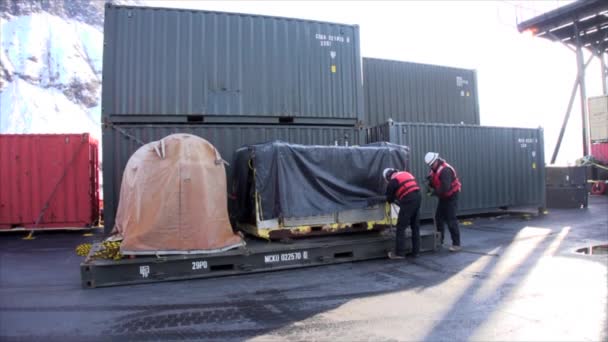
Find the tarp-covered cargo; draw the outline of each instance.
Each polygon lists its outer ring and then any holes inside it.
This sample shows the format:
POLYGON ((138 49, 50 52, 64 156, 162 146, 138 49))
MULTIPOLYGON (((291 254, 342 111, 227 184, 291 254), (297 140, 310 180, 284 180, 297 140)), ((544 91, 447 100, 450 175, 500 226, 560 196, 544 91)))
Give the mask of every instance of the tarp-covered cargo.
POLYGON ((361 146, 306 146, 276 141, 270 143, 247 146, 237 151, 235 159, 234 174, 235 195, 237 203, 236 219, 240 227, 248 227, 247 231, 263 237, 281 237, 277 230, 289 232, 304 227, 324 227, 327 232, 350 228, 357 224, 364 229, 373 229, 375 224, 387 224, 391 216, 383 199, 386 185, 381 176, 382 169, 389 167, 400 169, 408 169, 408 147, 384 143, 361 146))
MULTIPOLYGON (((226 168, 228 174, 233 174, 235 150, 245 146, 277 140, 306 145, 359 145, 363 137, 365 131, 354 127, 338 126, 305 126, 283 125, 212 125, 208 124, 190 125, 150 125, 132 124, 130 125, 105 125, 103 129, 104 162, 103 169, 104 191, 104 220, 106 224, 106 232, 109 233, 114 224, 123 172, 130 157, 137 149, 146 143, 158 140, 169 135, 179 133, 193 134, 207 140, 217 148, 223 159, 229 163, 226 168)), ((228 180, 228 190, 233 188, 230 176, 228 180)))
POLYGON ((218 252, 243 245, 243 240, 232 231, 227 209, 226 179, 224 162, 216 148, 204 139, 188 134, 173 134, 160 140, 146 144, 137 150, 129 160, 125 169, 122 181, 119 203, 114 231, 122 236, 121 254, 174 254, 218 252))

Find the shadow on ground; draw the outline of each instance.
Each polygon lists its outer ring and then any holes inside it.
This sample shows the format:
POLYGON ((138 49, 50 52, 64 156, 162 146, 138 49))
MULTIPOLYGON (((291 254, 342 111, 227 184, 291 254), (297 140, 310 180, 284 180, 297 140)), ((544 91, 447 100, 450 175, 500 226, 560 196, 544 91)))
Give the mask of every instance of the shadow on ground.
MULTIPOLYGON (((542 258, 556 256, 600 264, 606 269, 606 258, 580 256, 571 252, 575 246, 594 240, 608 241, 607 223, 600 216, 608 200, 602 199, 585 211, 555 211, 546 216, 527 219, 517 215, 501 219, 479 218, 470 226, 462 226, 465 249, 463 253, 451 254, 444 250, 423 255, 414 262, 381 260, 221 278, 84 290, 80 288, 79 264, 82 259, 74 254, 74 246, 95 237, 85 237, 82 232, 41 234, 33 241, 20 240, 23 234, 0 235, 0 340, 98 340, 168 340, 189 339, 234 340, 253 339, 282 341, 287 339, 310 340, 464 340, 518 335, 485 335, 484 329, 507 302, 511 302, 542 258), (402 333, 382 331, 385 325, 407 326, 408 319, 418 314, 424 316, 425 325, 402 333), (437 300, 415 301, 427 293, 439 293, 437 300), (400 294, 414 300, 400 302, 400 294)), ((512 333, 526 324, 515 320, 504 326, 512 333)), ((608 336, 605 325, 596 329, 604 339, 608 336)))

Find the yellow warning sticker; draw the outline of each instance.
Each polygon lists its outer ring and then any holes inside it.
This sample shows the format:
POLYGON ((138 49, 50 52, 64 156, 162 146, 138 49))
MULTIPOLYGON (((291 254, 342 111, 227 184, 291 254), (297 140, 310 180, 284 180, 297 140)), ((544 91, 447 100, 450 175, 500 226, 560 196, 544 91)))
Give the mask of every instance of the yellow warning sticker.
POLYGON ((536 164, 534 161, 532 164, 532 168, 535 169, 536 169, 536 164))
POLYGON ((336 73, 336 65, 331 65, 331 71, 332 73, 336 73))

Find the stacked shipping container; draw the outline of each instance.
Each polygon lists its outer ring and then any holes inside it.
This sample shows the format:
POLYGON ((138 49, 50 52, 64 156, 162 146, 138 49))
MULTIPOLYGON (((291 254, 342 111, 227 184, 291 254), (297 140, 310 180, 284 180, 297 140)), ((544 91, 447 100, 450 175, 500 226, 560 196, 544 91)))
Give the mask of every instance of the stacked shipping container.
POLYGON ((103 117, 113 122, 161 122, 197 123, 214 122, 259 122, 263 119, 275 119, 266 123, 338 123, 344 125, 353 125, 362 118, 362 89, 358 26, 254 15, 171 9, 111 6, 106 5, 104 35, 103 117))
MULTIPOLYGON (((141 144, 159 139, 171 133, 184 132, 201 136, 215 145, 230 164, 234 150, 244 145, 279 139, 294 143, 311 144, 357 144, 365 141, 364 133, 358 127, 383 124, 369 131, 368 142, 384 140, 408 145, 413 148, 414 173, 420 178, 427 172, 421 166, 423 149, 433 149, 450 159, 466 155, 491 141, 495 155, 504 157, 505 168, 500 170, 502 177, 501 194, 492 194, 496 170, 477 163, 470 158, 457 159, 456 165, 465 178, 466 196, 462 212, 480 212, 494 207, 526 204, 543 206, 545 192, 536 188, 537 177, 543 170, 542 131, 438 125, 386 124, 387 120, 479 125, 479 113, 476 73, 470 70, 367 58, 361 63, 358 26, 254 15, 173 9, 130 7, 106 5, 102 104, 104 157, 104 186, 106 231, 112 230, 123 169, 129 157, 141 144), (512 139, 521 139, 530 146, 515 150, 512 139), (401 134, 399 130, 412 128, 413 134, 401 134)), ((426 203, 423 212, 427 217, 431 209, 426 203)))
MULTIPOLYGON (((543 207, 545 202, 543 133, 541 129, 531 129, 488 127, 480 126, 476 71, 470 70, 378 59, 365 58, 363 62, 364 77, 365 117, 369 126, 378 125, 367 130, 367 142, 385 141, 410 146, 412 171, 419 180, 424 180, 429 171, 424 161, 424 153, 431 151, 437 152, 455 166, 463 182, 462 196, 459 202, 459 214, 487 212, 500 207, 531 206, 543 207)), ((430 218, 434 209, 434 200, 425 197, 421 210, 422 217, 430 218)))
POLYGON ((379 59, 363 58, 365 124, 372 126, 385 123, 390 119, 396 122, 418 122, 463 124, 480 125, 479 113, 476 72, 471 70, 415 63, 379 59))
POLYGON ((603 96, 593 97, 588 99, 589 119, 590 133, 591 143, 604 143, 608 142, 608 95, 603 96))
POLYGON ((590 132, 591 142, 591 153, 597 160, 606 165, 608 165, 608 96, 600 96, 596 97, 588 98, 590 132))
POLYGON ((173 9, 116 6, 106 5, 104 36, 104 58, 102 103, 104 158, 104 191, 106 232, 113 228, 123 170, 129 157, 141 144, 160 139, 168 134, 180 132, 195 134, 209 141, 217 147, 224 159, 231 164, 234 151, 244 145, 277 140, 306 144, 358 144, 363 113, 363 103, 358 26, 254 15, 173 9))

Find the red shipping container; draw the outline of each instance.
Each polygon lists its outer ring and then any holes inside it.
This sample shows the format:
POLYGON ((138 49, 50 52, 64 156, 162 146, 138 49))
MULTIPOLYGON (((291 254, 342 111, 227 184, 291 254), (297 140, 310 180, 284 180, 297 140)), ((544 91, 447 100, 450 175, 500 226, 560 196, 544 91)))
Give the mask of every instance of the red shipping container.
POLYGON ((604 164, 608 164, 608 142, 605 142, 601 143, 595 143, 591 144, 591 155, 596 159, 604 164))
POLYGON ((17 227, 34 228, 64 228, 89 227, 97 223, 99 216, 99 180, 98 141, 87 134, 0 134, 0 229, 8 229, 17 227))

